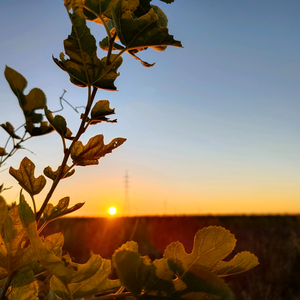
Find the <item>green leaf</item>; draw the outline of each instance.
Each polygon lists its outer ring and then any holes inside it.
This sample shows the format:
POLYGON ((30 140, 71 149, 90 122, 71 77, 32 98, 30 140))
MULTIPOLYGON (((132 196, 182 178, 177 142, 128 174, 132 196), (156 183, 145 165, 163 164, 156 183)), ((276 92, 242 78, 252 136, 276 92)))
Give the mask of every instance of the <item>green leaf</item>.
POLYGON ((19 100, 19 104, 24 114, 26 122, 26 131, 32 136, 45 134, 51 132, 53 129, 44 122, 42 122, 44 116, 35 112, 35 110, 40 109, 44 109, 46 102, 46 97, 42 90, 34 88, 30 91, 28 95, 24 95, 24 90, 27 86, 27 82, 25 78, 21 74, 17 72, 13 69, 6 66, 4 74, 13 92, 19 100), (37 124, 40 123, 40 127, 35 127, 35 124, 37 124))
POLYGON ((35 223, 35 216, 32 210, 26 201, 22 193, 20 196, 20 202, 18 206, 18 209, 21 222, 24 228, 26 228, 32 223, 36 224, 35 223))
POLYGON ((67 124, 65 118, 59 115, 56 115, 54 118, 51 111, 47 109, 47 106, 45 106, 45 114, 49 122, 58 133, 63 137, 65 137, 67 132, 67 124))
POLYGON ((191 254, 187 254, 182 243, 178 242, 171 243, 165 250, 164 257, 165 258, 182 267, 182 269, 187 271, 191 268, 204 267, 219 276, 225 276, 240 273, 248 270, 258 265, 258 259, 252 254, 247 252, 243 252, 234 257, 231 261, 227 262, 222 260, 232 252, 235 246, 236 242, 234 235, 222 227, 211 226, 198 231, 195 237, 193 250, 191 254))
POLYGON ((96 135, 95 137, 91 138, 85 146, 79 141, 75 142, 71 150, 71 157, 74 164, 82 166, 91 165, 95 165, 99 163, 98 160, 103 157, 108 153, 110 153, 116 148, 123 144, 127 140, 123 138, 116 138, 112 140, 109 144, 105 145, 103 139, 103 135, 96 135))
POLYGON ((22 221, 22 223, 26 230, 31 243, 34 254, 39 263, 54 274, 64 285, 71 283, 79 282, 87 279, 93 276, 97 272, 101 265, 102 261, 101 257, 98 255, 92 255, 88 262, 84 264, 79 264, 73 263, 68 255, 62 257, 58 257, 47 247, 47 243, 43 243, 42 239, 39 236, 37 230, 35 221, 32 217, 33 211, 29 212, 30 208, 24 199, 21 199, 20 204, 21 209, 24 213, 20 213, 22 221))
POLYGON ((43 214, 43 217, 45 222, 49 222, 62 216, 66 215, 75 211, 82 207, 85 204, 83 203, 78 203, 72 207, 70 208, 68 208, 69 202, 69 197, 64 197, 66 198, 61 199, 58 204, 54 207, 51 203, 48 203, 45 210, 43 214))
POLYGON ((14 128, 11 123, 7 122, 4 124, 0 124, 0 125, 12 138, 17 139, 21 139, 20 137, 15 134, 15 132, 14 128))
POLYGON ((0 147, 0 156, 6 156, 8 154, 3 147, 0 147))
POLYGON ((38 300, 38 285, 35 278, 34 274, 32 270, 28 268, 24 268, 26 269, 17 270, 19 271, 14 275, 12 282, 12 289, 8 297, 9 300, 38 300))
MULTIPOLYGON (((110 260, 102 259, 102 263, 97 272, 93 276, 86 280, 75 283, 68 284, 68 288, 72 295, 74 299, 84 298, 85 297, 94 295, 103 291, 118 287, 121 285, 119 280, 109 280, 108 277, 111 272, 111 265, 110 260)), ((54 290, 55 294, 59 297, 63 299, 68 297, 68 291, 64 285, 56 276, 52 276, 50 283, 51 289, 54 290)))
POLYGON ((143 49, 150 46, 153 47, 158 47, 171 46, 182 47, 181 43, 173 39, 173 36, 169 35, 167 27, 162 27, 159 23, 159 16, 155 13, 153 7, 145 14, 136 19, 132 15, 129 11, 124 13, 122 10, 122 4, 123 0, 120 0, 113 11, 113 19, 115 26, 116 31, 119 38, 122 44, 126 46, 127 50, 132 49, 143 49))
POLYGON ((35 165, 34 164, 31 160, 26 157, 25 157, 21 162, 18 170, 14 169, 15 168, 10 167, 9 172, 19 183, 21 186, 23 188, 32 196, 40 193, 46 184, 46 180, 44 176, 42 175, 36 178, 34 176, 35 165))
MULTIPOLYGON (((72 31, 68 38, 64 42, 65 53, 71 58, 69 59, 64 59, 64 54, 60 55, 61 61, 54 59, 55 63, 65 71, 69 73, 71 82, 81 87, 92 86, 103 89, 111 90, 115 90, 114 81, 119 74, 115 72, 121 64, 123 60, 120 58, 113 64, 109 66, 106 63, 106 58, 100 60, 97 56, 96 52, 97 50, 95 37, 90 33, 90 29, 86 25, 85 17, 84 17, 82 5, 77 5, 77 2, 72 2, 72 6, 73 14, 69 13, 69 16, 72 23, 72 31)), ((72 8, 69 4, 66 8, 72 8)))
MULTIPOLYGON (((51 167, 49 166, 45 168, 43 172, 45 176, 46 176, 54 181, 56 178, 61 168, 61 166, 60 165, 56 171, 53 171, 51 167)), ((63 175, 62 173, 63 177, 60 179, 63 179, 71 176, 75 173, 75 169, 72 170, 68 172, 69 168, 67 165, 64 168, 63 175)))
POLYGON ((200 300, 208 299, 213 300, 225 300, 233 299, 232 294, 229 288, 223 280, 203 267, 183 272, 180 267, 164 258, 156 260, 152 263, 147 256, 141 257, 138 252, 126 249, 117 250, 113 258, 121 283, 129 290, 130 290, 135 298, 147 298, 151 299, 164 298, 181 299, 188 298, 200 300), (184 273, 184 276, 176 276, 179 270, 184 273))
POLYGON ((6 216, 6 218, 4 224, 4 234, 5 232, 4 240, 6 247, 8 255, 10 258, 19 256, 20 255, 22 250, 21 248, 21 244, 25 235, 26 231, 24 229, 19 215, 18 206, 14 206, 9 212, 6 216))

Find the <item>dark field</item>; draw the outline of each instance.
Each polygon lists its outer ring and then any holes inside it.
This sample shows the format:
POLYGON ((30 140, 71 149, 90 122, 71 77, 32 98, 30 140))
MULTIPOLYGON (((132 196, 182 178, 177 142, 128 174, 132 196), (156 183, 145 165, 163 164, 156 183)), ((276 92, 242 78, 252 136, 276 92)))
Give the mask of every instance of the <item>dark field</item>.
POLYGON ((142 255, 148 255, 153 259, 161 257, 167 245, 175 240, 184 243, 187 253, 191 252, 195 233, 201 228, 212 225, 223 226, 236 236, 237 244, 233 254, 246 250, 252 252, 258 257, 260 265, 245 273, 229 277, 225 277, 225 281, 229 284, 238 299, 243 300, 279 300, 283 299, 293 300, 300 299, 300 216, 246 216, 196 217, 161 217, 117 218, 68 218, 56 220, 48 225, 44 231, 44 235, 56 232, 62 231, 65 237, 64 251, 69 252, 76 262, 83 263, 87 261, 91 251, 100 255, 105 258, 111 258, 115 249, 128 240, 133 240, 139 243, 139 250, 142 255))

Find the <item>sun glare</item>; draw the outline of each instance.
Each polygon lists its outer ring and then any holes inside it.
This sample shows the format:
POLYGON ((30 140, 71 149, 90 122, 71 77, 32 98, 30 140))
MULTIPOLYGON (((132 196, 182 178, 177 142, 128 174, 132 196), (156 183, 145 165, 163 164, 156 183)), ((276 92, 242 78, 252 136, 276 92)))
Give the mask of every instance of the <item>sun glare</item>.
POLYGON ((115 215, 116 213, 117 212, 115 207, 110 207, 108 210, 109 214, 111 215, 115 215))

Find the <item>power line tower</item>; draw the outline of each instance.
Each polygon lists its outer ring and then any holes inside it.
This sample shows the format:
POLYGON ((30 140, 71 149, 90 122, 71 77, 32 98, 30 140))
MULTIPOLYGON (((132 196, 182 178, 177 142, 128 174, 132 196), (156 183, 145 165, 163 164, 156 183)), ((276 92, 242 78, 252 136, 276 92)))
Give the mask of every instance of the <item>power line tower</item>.
POLYGON ((128 172, 126 169, 125 178, 125 182, 124 187, 125 187, 124 204, 124 216, 129 216, 130 214, 130 207, 129 190, 129 177, 128 172))

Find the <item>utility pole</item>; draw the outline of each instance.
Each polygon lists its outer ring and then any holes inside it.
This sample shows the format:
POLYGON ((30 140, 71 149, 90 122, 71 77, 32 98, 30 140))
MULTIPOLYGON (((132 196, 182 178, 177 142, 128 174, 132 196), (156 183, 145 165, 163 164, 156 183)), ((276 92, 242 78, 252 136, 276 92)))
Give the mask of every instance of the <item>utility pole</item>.
POLYGON ((126 169, 125 178, 125 186, 124 184, 125 189, 124 204, 124 216, 129 216, 130 214, 130 207, 129 190, 129 177, 128 172, 126 169))

